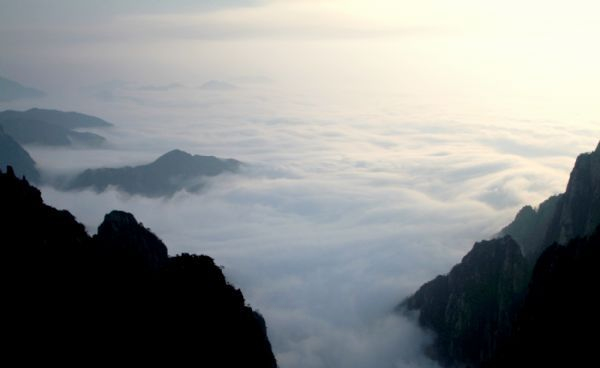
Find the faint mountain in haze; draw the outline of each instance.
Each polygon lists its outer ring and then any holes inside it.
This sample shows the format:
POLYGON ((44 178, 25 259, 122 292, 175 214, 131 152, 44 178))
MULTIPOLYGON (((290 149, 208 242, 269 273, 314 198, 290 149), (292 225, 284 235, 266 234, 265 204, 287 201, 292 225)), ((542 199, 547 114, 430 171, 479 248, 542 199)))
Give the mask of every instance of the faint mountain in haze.
POLYGON ((199 88, 203 90, 218 91, 225 91, 234 90, 238 87, 230 83, 224 81, 214 80, 210 80, 201 85, 199 88))
POLYGON ((109 364, 119 361, 130 362, 167 362, 168 366, 187 366, 191 363, 206 367, 243 367, 276 368, 276 362, 267 336, 265 320, 247 305, 242 292, 228 283, 219 267, 208 256, 184 254, 169 257, 165 244, 130 213, 114 211, 106 215, 95 236, 90 237, 83 226, 66 210, 61 211, 44 204, 39 190, 20 179, 9 169, 6 173, 0 172, 0 233, 3 247, 2 285, 3 307, 0 313, 3 334, 11 337, 3 342, 5 357, 22 359, 34 350, 47 362, 82 361, 88 359, 109 364))
POLYGON ((581 356, 592 357, 594 350, 585 350, 588 324, 599 325, 598 310, 589 310, 586 299, 595 298, 591 291, 600 281, 600 276, 595 270, 600 262, 598 248, 598 231, 587 240, 581 239, 592 234, 600 224, 600 143, 594 152, 579 155, 572 171, 565 193, 547 199, 536 210, 528 206, 520 211, 513 222, 502 230, 499 238, 477 244, 449 274, 440 276, 425 284, 414 294, 399 305, 398 310, 418 310, 420 324, 436 332, 436 338, 428 354, 447 367, 467 365, 473 367, 500 366, 526 366, 530 363, 561 361, 566 363, 581 356), (547 348, 552 359, 539 358, 532 350, 542 355, 547 348), (570 336, 564 350, 559 347, 564 336, 570 336), (569 241, 595 245, 571 245, 564 247, 569 241), (572 321, 575 314, 579 324, 573 325, 572 321), (520 357, 530 359, 524 363, 520 357))
POLYGON ((89 169, 76 176, 65 188, 69 190, 91 188, 99 192, 106 190, 110 185, 127 193, 151 197, 170 196, 181 190, 186 190, 190 192, 196 192, 203 187, 205 178, 229 172, 237 172, 241 166, 241 162, 231 159, 222 159, 211 156, 192 155, 180 150, 173 150, 161 156, 153 162, 148 164, 132 167, 89 169))
POLYGON ((93 116, 74 112, 64 112, 55 110, 39 109, 35 108, 25 111, 21 111, 7 110, 0 113, 0 124, 6 133, 10 135, 21 144, 33 144, 57 146, 79 145, 90 146, 100 146, 106 142, 105 138, 95 133, 77 131, 73 129, 102 128, 106 128, 113 125, 104 120, 93 116))
POLYGON ((24 149, 11 137, 5 133, 0 126, 0 170, 6 170, 8 166, 12 166, 15 174, 19 177, 24 177, 28 180, 34 183, 40 183, 40 175, 37 169, 34 161, 25 149, 24 149))
POLYGON ((66 112, 57 110, 47 109, 34 108, 24 111, 7 110, 0 113, 0 121, 10 119, 20 118, 18 119, 36 120, 59 126, 66 129, 85 128, 105 128, 113 126, 112 124, 100 118, 93 116, 76 112, 66 112))
POLYGON ((183 87, 183 85, 178 83, 168 83, 170 84, 158 85, 145 85, 138 88, 139 90, 144 91, 166 91, 174 89, 178 89, 183 87))
POLYGON ((44 92, 34 88, 27 87, 22 85, 17 82, 10 80, 0 76, 0 101, 4 102, 22 99, 42 98, 46 95, 44 92))

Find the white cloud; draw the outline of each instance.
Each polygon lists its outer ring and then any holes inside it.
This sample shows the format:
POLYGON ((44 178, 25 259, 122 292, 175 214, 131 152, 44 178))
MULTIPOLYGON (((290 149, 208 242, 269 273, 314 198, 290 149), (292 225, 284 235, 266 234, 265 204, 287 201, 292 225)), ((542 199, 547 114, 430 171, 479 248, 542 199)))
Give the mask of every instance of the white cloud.
MULTIPOLYGON (((270 86, 217 95, 183 87, 158 93, 126 88, 116 91, 144 100, 145 104, 93 101, 89 113, 111 111, 117 127, 104 133, 114 145, 109 150, 71 150, 29 147, 33 158, 39 161, 46 175, 70 172, 75 168, 122 165, 146 162, 173 148, 240 159, 250 164, 243 174, 215 178, 202 194, 179 193, 169 200, 133 197, 110 191, 100 194, 87 191, 65 193, 43 187, 44 200, 57 207, 70 209, 92 232, 107 211, 115 208, 130 211, 165 241, 172 254, 185 251, 208 254, 224 267, 228 278, 266 318, 273 347, 283 368, 339 366, 426 367, 434 364, 422 355, 422 346, 431 338, 408 319, 388 315, 395 305, 425 281, 450 269, 477 240, 491 236, 510 220, 522 204, 534 204, 563 189, 577 153, 595 148, 600 132, 597 127, 557 125, 543 122, 488 124, 430 119, 428 115, 413 110, 408 120, 403 113, 383 112, 379 108, 348 104, 339 109, 307 97, 292 96, 270 86)), ((398 106, 398 111, 410 110, 409 103, 398 106)))

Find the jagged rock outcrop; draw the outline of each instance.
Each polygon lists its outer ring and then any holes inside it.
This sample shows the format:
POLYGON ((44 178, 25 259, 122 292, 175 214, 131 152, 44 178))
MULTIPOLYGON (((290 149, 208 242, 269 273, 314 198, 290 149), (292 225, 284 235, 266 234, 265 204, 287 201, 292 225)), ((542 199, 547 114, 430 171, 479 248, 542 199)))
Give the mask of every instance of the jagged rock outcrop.
POLYGON ((166 265, 168 260, 167 248, 164 244, 158 237, 138 223, 132 214, 121 211, 113 211, 106 215, 96 234, 93 239, 97 247, 99 247, 102 254, 108 254, 109 258, 117 258, 122 262, 124 267, 133 268, 148 271, 155 271, 160 269, 166 265))
MULTIPOLYGON (((573 274, 578 275, 577 266, 568 266, 569 271, 562 272, 565 259, 578 258, 577 263, 590 272, 591 264, 583 265, 583 254, 588 254, 592 260, 598 258, 589 251, 584 252, 578 247, 565 251, 563 246, 571 239, 590 235, 600 223, 600 143, 594 152, 580 155, 577 159, 565 193, 549 198, 535 210, 529 206, 522 209, 511 224, 504 228, 497 239, 477 245, 447 276, 440 276, 422 286, 416 293, 401 304, 400 309, 418 310, 420 324, 434 331, 437 336, 429 354, 446 366, 520 366, 541 365, 528 350, 531 343, 532 350, 542 355, 544 349, 560 347, 545 338, 529 343, 525 342, 546 334, 559 339, 561 335, 550 333, 553 317, 566 334, 575 331, 566 327, 571 316, 562 314, 563 309, 588 314, 592 311, 581 305, 586 297, 579 285, 585 285, 588 293, 596 286, 595 282, 575 281, 573 274), (545 326, 530 321, 538 313, 542 313, 545 326), (580 293, 565 306, 572 294, 569 288, 580 293), (532 361, 518 361, 519 355, 531 357, 532 361), (559 300, 558 294, 566 296, 566 300, 559 300), (531 271, 535 264, 535 270, 531 279, 531 271)), ((564 350, 553 350, 557 357, 565 358, 576 349, 572 346, 564 350)), ((588 279, 597 280, 597 276, 588 279)))
POLYGON ((522 296, 526 288, 528 277, 528 268, 526 260, 522 255, 518 244, 511 238, 507 237, 476 243, 471 250, 458 265, 454 266, 448 275, 438 277, 422 286, 415 294, 407 299, 400 305, 398 309, 419 310, 419 321, 421 325, 436 332, 436 337, 433 348, 428 354, 448 367, 465 363, 478 365, 492 355, 500 339, 510 333, 516 303, 522 296))
POLYGON ((594 152, 580 155, 577 159, 571 174, 564 197, 557 209, 551 226, 545 241, 547 245, 557 242, 564 245, 571 239, 591 234, 600 223, 600 143, 594 152))
POLYGON ((78 175, 66 186, 67 190, 91 188, 99 192, 103 191, 112 186, 127 193, 151 197, 170 196, 180 190, 186 190, 192 192, 197 191, 203 187, 205 178, 228 172, 237 172, 241 166, 241 162, 231 159, 222 159, 211 156, 192 155, 180 150, 172 150, 151 163, 144 165, 132 167, 89 169, 78 175))
POLYGON ((1 316, 4 358, 25 363, 85 364, 89 362, 104 364, 164 364, 168 366, 186 366, 231 367, 246 366, 275 368, 276 364, 267 336, 264 318, 247 306, 241 291, 228 284, 221 270, 210 257, 185 254, 169 257, 163 243, 130 214, 118 211, 108 213, 93 240, 68 211, 60 211, 44 204, 39 191, 15 175, 10 167, 7 173, 0 172, 0 233, 3 254, 0 281, 3 293, 3 308, 1 316))
POLYGON ((24 148, 18 144, 13 138, 3 132, 3 130, 0 126, 0 169, 5 170, 10 165, 13 169, 15 174, 20 177, 25 176, 30 181, 34 183, 40 183, 40 175, 37 169, 34 161, 24 148))
POLYGON ((539 254, 539 252, 545 248, 548 234, 553 223, 557 208, 561 208, 564 195, 560 194, 549 198, 540 204, 536 210, 530 206, 526 206, 521 209, 513 221, 501 231, 501 234, 510 235, 521 247, 523 253, 528 259, 535 260, 539 254))
POLYGON ((588 235, 600 224, 600 143, 594 152, 581 154, 577 159, 564 194, 552 197, 539 205, 537 211, 528 206, 522 209, 516 217, 514 221, 501 231, 501 234, 511 235, 521 246, 524 253, 533 264, 544 249, 555 242, 565 245, 572 238, 588 235))

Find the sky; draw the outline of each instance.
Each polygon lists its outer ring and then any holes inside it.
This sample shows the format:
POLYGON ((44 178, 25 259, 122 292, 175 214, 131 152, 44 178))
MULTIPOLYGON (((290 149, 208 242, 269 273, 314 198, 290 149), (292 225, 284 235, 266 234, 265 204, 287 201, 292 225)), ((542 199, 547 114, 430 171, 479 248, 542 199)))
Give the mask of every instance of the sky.
POLYGON ((49 181, 89 168, 147 163, 175 147, 192 153, 239 159, 247 164, 242 173, 215 177, 199 195, 182 192, 169 199, 150 199, 116 192, 63 192, 49 186, 42 187, 43 197, 52 206, 69 209, 92 233, 110 209, 128 210, 166 242, 171 254, 190 252, 212 255, 232 283, 241 288, 248 302, 265 316, 273 348, 281 367, 436 367, 423 353, 423 347, 434 337, 409 318, 390 314, 392 308, 422 283, 450 269, 478 240, 490 238, 513 218, 519 208, 563 191, 577 154, 595 149, 600 137, 600 111, 595 92, 600 80, 600 52, 594 45, 600 34, 600 25, 595 18, 600 6, 591 1, 380 1, 144 1, 0 1, 0 75, 47 92, 46 98, 0 104, 0 110, 42 107, 89 113, 111 121, 116 127, 99 132, 110 144, 102 149, 26 147, 49 181), (207 87, 207 81, 224 81, 234 88, 220 90, 207 87))

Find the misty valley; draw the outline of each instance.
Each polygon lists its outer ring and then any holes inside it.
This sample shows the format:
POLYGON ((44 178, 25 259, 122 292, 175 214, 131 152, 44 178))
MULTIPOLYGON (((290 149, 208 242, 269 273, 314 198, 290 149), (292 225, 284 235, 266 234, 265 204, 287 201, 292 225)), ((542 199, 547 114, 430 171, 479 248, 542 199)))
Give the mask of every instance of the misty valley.
POLYGON ((219 367, 318 368, 430 368, 589 367, 596 360, 600 238, 600 51, 594 45, 600 37, 599 1, 345 0, 194 0, 146 1, 124 0, 0 0, 0 230, 2 286, 1 352, 9 365, 147 365, 219 367))
MULTIPOLYGON (((246 304, 241 291, 227 281, 210 256, 182 253, 169 257, 166 245, 150 230, 137 221, 133 214, 114 210, 108 213, 92 238, 71 213, 47 206, 34 185, 50 185, 61 191, 116 191, 131 196, 172 198, 179 190, 201 197, 205 180, 220 175, 243 174, 241 161, 189 154, 175 149, 146 165, 88 169, 68 177, 46 177, 23 145, 70 146, 72 156, 83 150, 78 135, 93 134, 98 137, 88 144, 110 151, 110 143, 99 135, 79 130, 75 136, 69 129, 95 128, 110 129, 114 125, 93 116, 54 110, 32 109, 20 112, 11 110, 0 113, 0 150, 2 197, 2 231, 6 252, 7 293, 10 321, 5 333, 19 337, 8 345, 17 352, 25 348, 19 343, 35 336, 36 348, 55 356, 67 355, 66 345, 84 356, 94 354, 107 361, 123 356, 133 360, 152 346, 162 352, 155 357, 169 361, 171 351, 182 351, 176 359, 191 359, 197 355, 202 363, 229 366, 244 364, 273 367, 278 366, 267 336, 268 321, 246 304), (49 332, 60 328, 64 337, 54 342, 49 332), (111 339, 114 348, 103 348, 102 339, 111 339)), ((386 313, 409 319, 428 331, 431 337, 420 344, 425 358, 446 367, 462 366, 487 367, 581 362, 592 360, 593 350, 583 330, 597 325, 595 298, 589 294, 599 280, 595 270, 600 243, 600 143, 594 152, 578 156, 565 192, 551 197, 536 207, 526 206, 492 239, 478 242, 450 272, 431 280, 386 313), (561 339, 570 335, 568 343, 561 339)))

